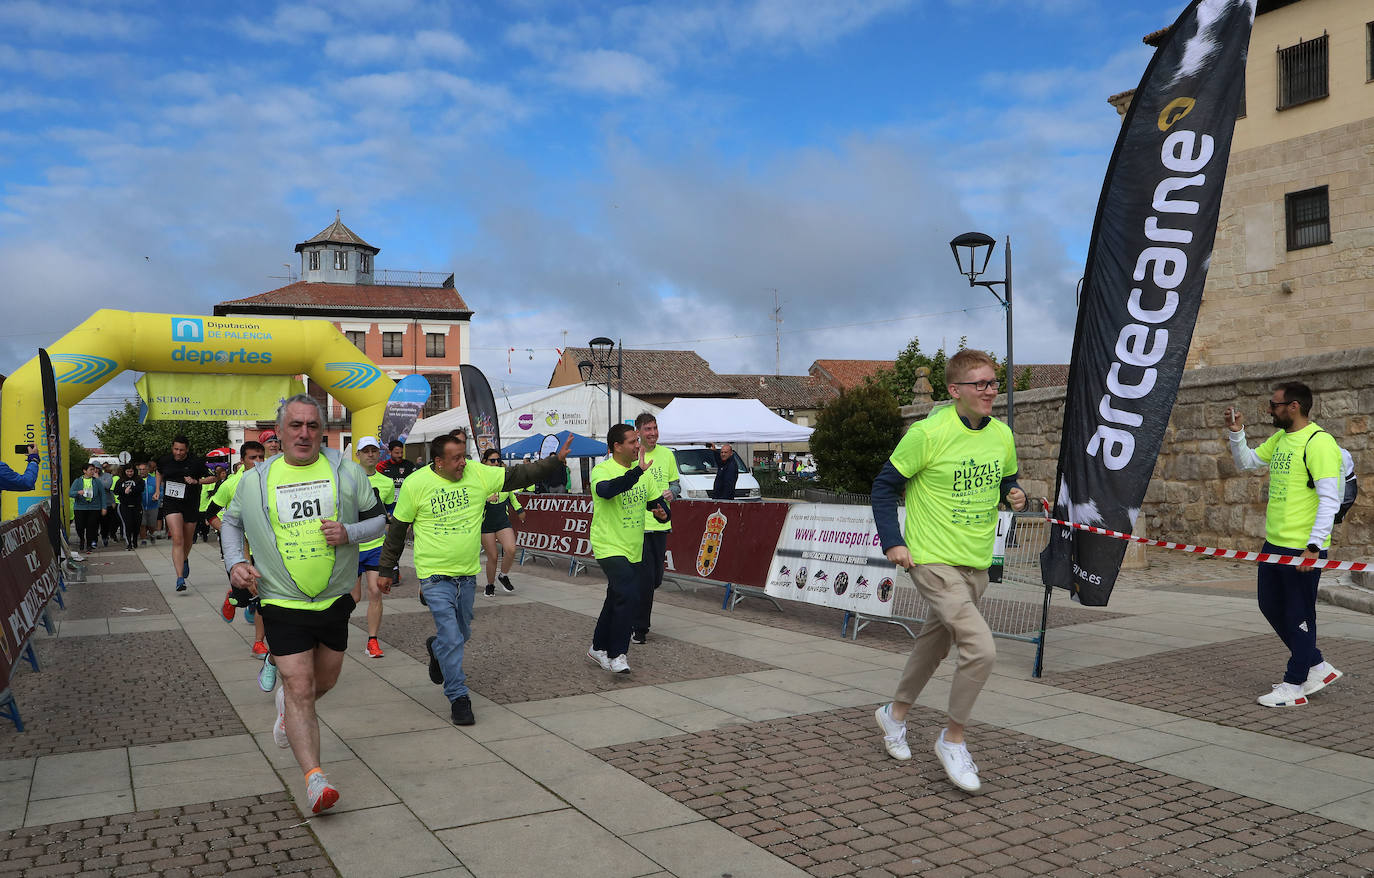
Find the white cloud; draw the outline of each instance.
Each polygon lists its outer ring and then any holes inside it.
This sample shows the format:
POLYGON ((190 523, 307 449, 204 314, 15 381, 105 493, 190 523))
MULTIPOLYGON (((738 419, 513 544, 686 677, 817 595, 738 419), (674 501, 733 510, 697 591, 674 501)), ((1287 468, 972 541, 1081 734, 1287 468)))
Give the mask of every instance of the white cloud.
POLYGON ((413 41, 416 49, 423 56, 452 63, 461 63, 471 60, 475 54, 470 46, 457 33, 433 30, 423 30, 416 33, 413 41))
POLYGON ((248 40, 264 43, 298 43, 316 34, 329 33, 334 22, 329 14, 318 7, 290 4, 278 6, 269 19, 264 20, 242 16, 237 17, 231 24, 233 29, 248 40))
POLYGON ((366 65, 394 59, 400 54, 402 46, 399 40, 394 36, 385 34, 362 34, 340 37, 332 37, 325 42, 324 54, 333 61, 354 65, 366 65))
POLYGON ((20 32, 40 37, 73 37, 103 40, 122 40, 142 35, 152 28, 152 20, 145 16, 117 12, 97 11, 68 4, 40 3, 29 0, 12 0, 0 5, 0 28, 13 32, 20 32))
POLYGON ((560 68, 551 75, 554 81, 573 90, 617 96, 643 95, 660 88, 661 82, 650 64, 638 56, 616 50, 598 49, 574 53, 563 59, 560 68))

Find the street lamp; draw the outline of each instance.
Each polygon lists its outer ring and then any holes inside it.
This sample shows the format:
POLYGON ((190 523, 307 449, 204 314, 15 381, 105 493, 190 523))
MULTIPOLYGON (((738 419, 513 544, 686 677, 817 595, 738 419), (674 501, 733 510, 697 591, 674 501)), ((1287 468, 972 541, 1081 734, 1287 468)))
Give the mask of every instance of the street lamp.
POLYGON ((1006 370, 1007 388, 1007 425, 1014 433, 1014 391, 1015 377, 1013 351, 1012 268, 1011 245, 1009 235, 1005 240, 1005 279, 998 281, 976 279, 986 270, 996 243, 995 239, 983 233, 969 232, 958 236, 949 243, 961 274, 967 277, 971 286, 981 286, 989 289, 1004 309, 1006 325, 1007 366, 1006 370), (1001 295, 995 290, 999 286, 1003 288, 1001 295), (986 253, 979 254, 986 247, 986 253))
POLYGON ((611 339, 603 336, 594 338, 588 343, 595 363, 583 360, 579 364, 579 370, 585 383, 594 383, 589 381, 593 367, 600 367, 605 378, 607 396, 608 426, 612 423, 611 394, 611 381, 610 376, 613 368, 617 386, 620 418, 623 422, 623 387, 621 382, 623 361, 623 346, 619 345, 611 339), (611 361, 611 353, 613 348, 617 351, 614 366, 611 361))

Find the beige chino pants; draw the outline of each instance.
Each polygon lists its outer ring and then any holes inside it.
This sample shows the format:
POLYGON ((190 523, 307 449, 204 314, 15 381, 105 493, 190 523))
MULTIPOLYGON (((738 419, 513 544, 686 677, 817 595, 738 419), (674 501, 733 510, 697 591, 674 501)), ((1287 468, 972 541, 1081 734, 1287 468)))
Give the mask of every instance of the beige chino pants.
POLYGON ((914 648, 907 662, 894 697, 897 702, 914 703, 952 646, 958 646, 958 661, 949 696, 948 715, 950 720, 962 725, 968 722, 974 702, 994 668, 996 650, 992 632, 976 606, 989 585, 986 570, 937 564, 925 564, 912 567, 908 574, 930 609, 930 615, 916 636, 914 648))

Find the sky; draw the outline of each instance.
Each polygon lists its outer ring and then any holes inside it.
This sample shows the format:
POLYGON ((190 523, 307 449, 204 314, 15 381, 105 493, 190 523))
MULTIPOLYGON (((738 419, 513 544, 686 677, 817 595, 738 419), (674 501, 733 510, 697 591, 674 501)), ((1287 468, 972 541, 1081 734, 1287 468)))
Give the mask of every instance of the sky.
MULTIPOLYGON (((1076 298, 1103 175, 1121 123, 1107 96, 1135 87, 1152 53, 1140 38, 1174 21, 1182 0, 675 0, 622 3, 371 0, 214 5, 111 0, 0 0, 0 264, 4 265, 0 374, 10 373, 99 308, 208 315, 215 303, 275 289, 301 268, 293 247, 327 227, 336 216, 379 250, 377 268, 450 273, 473 314, 471 358, 500 390, 516 393, 546 386, 560 349, 603 334, 636 348, 695 349, 718 372, 803 374, 816 358, 891 359, 915 336, 927 352, 967 343, 1004 356, 1005 315, 992 294, 959 276, 947 242, 964 231, 983 231, 999 240, 986 279, 1001 279, 1003 240, 1012 239, 1016 363, 1068 362, 1076 298)), ((72 435, 93 445, 89 429, 134 391, 125 374, 72 410, 72 435)))

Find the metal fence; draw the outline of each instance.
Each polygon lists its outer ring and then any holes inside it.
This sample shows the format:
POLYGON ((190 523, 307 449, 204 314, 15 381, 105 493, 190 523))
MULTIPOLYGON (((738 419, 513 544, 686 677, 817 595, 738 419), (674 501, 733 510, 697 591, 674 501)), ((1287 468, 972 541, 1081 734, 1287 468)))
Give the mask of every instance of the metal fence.
MULTIPOLYGON (((995 636, 1037 644, 1033 675, 1038 678, 1042 673, 1045 631, 1047 627, 1051 590, 1041 584, 1039 556, 1049 540, 1050 525, 1038 512, 1015 513, 1014 527, 1008 538, 1000 582, 991 582, 978 607, 995 636)), ((854 614, 847 620, 850 639, 857 639, 860 631, 873 621, 899 625, 913 636, 929 615, 928 606, 908 577, 897 577, 890 618, 854 614)))

